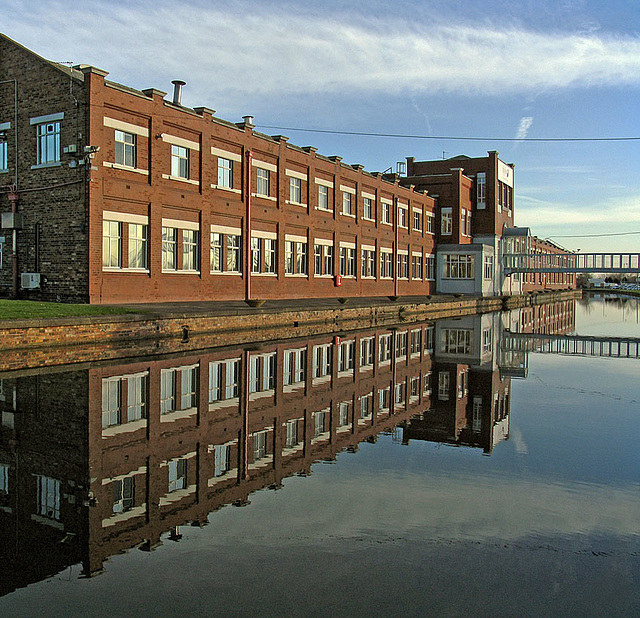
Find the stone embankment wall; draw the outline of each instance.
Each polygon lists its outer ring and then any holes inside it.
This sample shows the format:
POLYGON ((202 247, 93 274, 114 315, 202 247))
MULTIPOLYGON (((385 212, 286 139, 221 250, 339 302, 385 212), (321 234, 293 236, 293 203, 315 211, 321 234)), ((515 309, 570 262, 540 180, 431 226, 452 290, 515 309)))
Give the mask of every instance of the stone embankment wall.
POLYGON ((250 344, 323 334, 333 334, 378 326, 414 323, 433 319, 489 312, 509 308, 576 297, 575 290, 509 298, 463 298, 410 304, 392 303, 364 306, 284 310, 255 309, 234 314, 170 314, 165 316, 127 315, 39 320, 22 320, 0 321, 0 371, 120 359, 159 354, 170 354, 229 345, 250 344))

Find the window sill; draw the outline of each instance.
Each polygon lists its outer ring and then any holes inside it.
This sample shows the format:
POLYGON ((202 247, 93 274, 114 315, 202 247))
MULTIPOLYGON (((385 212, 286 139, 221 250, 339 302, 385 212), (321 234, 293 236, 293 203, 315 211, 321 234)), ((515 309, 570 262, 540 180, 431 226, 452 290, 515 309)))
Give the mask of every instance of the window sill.
POLYGON ((166 274, 189 275, 200 275, 200 271, 194 270, 184 270, 172 269, 168 270, 166 269, 162 269, 162 274, 166 274))
POLYGON ((118 273, 130 273, 147 274, 151 273, 149 269, 137 268, 132 268, 110 267, 103 267, 103 272, 118 273))
POLYGON ((251 196, 252 197, 270 201, 275 202, 278 200, 274 197, 273 197, 266 195, 254 193, 252 193, 251 196))
POLYGON ((296 278, 308 278, 308 275, 304 273, 285 273, 285 277, 296 278))
MULTIPOLYGON (((307 204, 295 201, 287 200, 286 199, 285 204, 286 204, 307 208, 307 204)), ((323 209, 319 209, 317 210, 321 210, 323 209)))
POLYGON ((254 276, 272 278, 277 278, 277 273, 257 272, 251 272, 251 275, 254 276))
POLYGON ((228 192, 237 194, 241 194, 241 190, 230 187, 221 186, 216 184, 211 184, 211 188, 216 189, 217 189, 228 192))
POLYGON ((237 271, 210 271, 211 276, 212 275, 233 276, 241 276, 242 274, 241 272, 237 271))
POLYGON ((136 173, 148 176, 150 171, 143 169, 132 167, 126 165, 115 163, 103 161, 103 166, 108 168, 131 172, 136 173))
POLYGON ((199 181, 186 178, 178 177, 167 174, 162 174, 162 178, 184 183, 192 185, 199 186, 199 181))
POLYGON ((333 213, 333 209, 327 208, 315 207, 315 210, 317 210, 321 212, 332 213, 333 213))
POLYGON ((341 212, 341 215, 344 216, 349 217, 354 219, 356 218, 355 214, 343 212, 341 212))
POLYGON ((0 169, 0 174, 2 174, 9 173, 9 169, 0 169))
POLYGON ((375 223, 375 219, 371 218, 372 217, 363 216, 362 219, 362 221, 371 223, 375 223))
POLYGON ((52 162, 33 165, 31 167, 32 170, 50 168, 55 167, 59 167, 62 165, 61 161, 56 161, 58 162, 52 162))

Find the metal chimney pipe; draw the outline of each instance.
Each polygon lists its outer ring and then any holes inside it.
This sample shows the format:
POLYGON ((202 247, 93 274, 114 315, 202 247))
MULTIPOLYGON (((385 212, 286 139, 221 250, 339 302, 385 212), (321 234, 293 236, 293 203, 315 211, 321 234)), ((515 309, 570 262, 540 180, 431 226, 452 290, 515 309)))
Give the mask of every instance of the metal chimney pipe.
POLYGON ((172 83, 174 86, 173 103, 177 105, 181 105, 182 88, 187 82, 180 80, 173 80, 172 83))

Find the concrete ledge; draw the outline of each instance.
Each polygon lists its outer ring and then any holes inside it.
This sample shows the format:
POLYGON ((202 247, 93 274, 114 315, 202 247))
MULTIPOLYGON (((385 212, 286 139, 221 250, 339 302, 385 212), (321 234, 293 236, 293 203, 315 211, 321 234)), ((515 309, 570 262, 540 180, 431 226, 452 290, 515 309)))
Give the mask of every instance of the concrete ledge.
MULTIPOLYGON (((148 355, 176 353, 229 345, 280 340, 323 334, 330 334, 404 323, 415 323, 441 318, 497 311, 530 303, 530 296, 508 298, 442 298, 435 302, 430 301, 412 302, 402 299, 394 303, 386 302, 363 304, 361 298, 356 305, 305 307, 295 309, 262 307, 237 309, 233 313, 213 312, 173 313, 167 312, 163 315, 128 314, 67 319, 3 321, 0 325, 0 371, 127 358, 148 355)), ((547 302, 576 297, 577 292, 555 292, 535 296, 537 300, 547 302)))

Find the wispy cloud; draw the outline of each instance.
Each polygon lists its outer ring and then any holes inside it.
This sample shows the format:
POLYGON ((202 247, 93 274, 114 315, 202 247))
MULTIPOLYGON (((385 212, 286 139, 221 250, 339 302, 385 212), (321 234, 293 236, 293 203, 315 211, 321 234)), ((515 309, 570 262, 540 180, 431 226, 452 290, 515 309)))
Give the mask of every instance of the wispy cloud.
POLYGON ((525 117, 522 117, 519 124, 516 134, 516 140, 524 140, 527 136, 529 130, 533 123, 534 118, 529 116, 525 117))
POLYGON ((73 8, 73 20, 61 1, 37 5, 37 19, 24 8, 24 0, 7 0, 1 23, 4 32, 51 59, 68 59, 95 64, 110 71, 115 80, 137 83, 144 74, 144 87, 154 85, 147 80, 181 76, 189 80, 191 91, 209 101, 213 91, 224 91, 227 97, 330 92, 406 92, 427 91, 479 93, 493 95, 537 92, 548 89, 629 84, 640 85, 640 39, 589 32, 581 35, 537 32, 515 27, 412 22, 396 16, 372 17, 361 14, 325 14, 272 3, 250 2, 224 2, 199 6, 181 3, 178 12, 174 3, 159 0, 153 4, 109 5, 89 1, 73 8))

